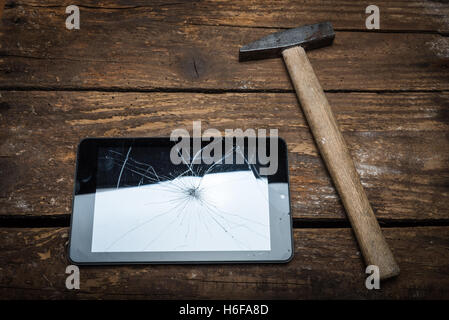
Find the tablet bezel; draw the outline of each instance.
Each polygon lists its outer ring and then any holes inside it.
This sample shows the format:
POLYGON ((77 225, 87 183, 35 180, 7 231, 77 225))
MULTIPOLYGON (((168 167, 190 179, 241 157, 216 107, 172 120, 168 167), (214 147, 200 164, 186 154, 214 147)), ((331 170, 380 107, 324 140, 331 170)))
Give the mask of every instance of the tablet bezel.
POLYGON ((97 167, 98 147, 110 146, 114 147, 128 145, 148 147, 155 146, 167 146, 167 150, 176 143, 167 138, 87 138, 80 141, 78 148, 72 209, 69 250, 69 260, 75 264, 148 264, 205 263, 281 263, 290 261, 293 256, 293 244, 292 221, 290 211, 287 148, 285 140, 278 138, 278 170, 274 175, 268 176, 268 181, 271 251, 181 251, 159 252, 152 251, 140 252, 92 252, 93 221, 94 213, 97 167))

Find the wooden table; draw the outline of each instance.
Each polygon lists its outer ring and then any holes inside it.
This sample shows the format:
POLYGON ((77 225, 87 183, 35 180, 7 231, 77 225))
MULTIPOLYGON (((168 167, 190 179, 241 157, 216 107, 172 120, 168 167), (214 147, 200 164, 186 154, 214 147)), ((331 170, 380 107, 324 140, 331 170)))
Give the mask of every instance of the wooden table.
POLYGON ((361 298, 449 298, 449 40, 449 5, 439 1, 375 1, 380 10, 380 30, 370 31, 365 28, 367 1, 289 1, 285 0, 197 1, 106 1, 80 0, 81 30, 67 30, 65 9, 72 1, 7 0, 3 14, 0 37, 0 298, 17 298, 254 298, 258 299, 361 298), (294 219, 295 259, 286 265, 194 265, 81 267, 81 290, 65 288, 68 237, 76 148, 80 138, 96 136, 168 136, 174 128, 191 129, 193 120, 201 120, 204 128, 276 128, 287 142, 289 151, 292 211, 294 219), (316 148, 293 91, 281 59, 238 63, 238 47, 278 30, 324 20, 333 21, 337 38, 332 46, 310 52, 309 56, 336 115, 372 205, 401 268, 400 277, 382 283, 380 290, 366 290, 364 265, 340 201, 316 148))

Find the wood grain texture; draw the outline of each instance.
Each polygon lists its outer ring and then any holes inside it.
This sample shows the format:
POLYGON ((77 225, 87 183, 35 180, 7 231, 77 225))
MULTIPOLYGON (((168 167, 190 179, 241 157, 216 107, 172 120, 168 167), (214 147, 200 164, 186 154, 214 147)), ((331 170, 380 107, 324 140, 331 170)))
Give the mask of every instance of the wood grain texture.
POLYGON ((0 299, 17 299, 106 298, 123 299, 131 298, 154 299, 358 299, 449 299, 449 279, 446 274, 449 269, 449 227, 421 227, 417 228, 388 228, 383 230, 403 271, 399 277, 385 281, 379 290, 366 290, 364 268, 350 229, 295 229, 295 258, 288 264, 259 265, 164 265, 80 267, 80 291, 70 291, 65 288, 65 268, 69 264, 66 257, 67 228, 27 229, 0 229, 0 299))
POLYGON ((282 54, 304 114, 317 147, 341 199, 363 255, 366 265, 375 265, 379 267, 381 280, 397 276, 400 270, 384 237, 361 182, 350 153, 328 101, 304 49, 300 45, 283 50, 282 54))
MULTIPOLYGON (((119 1, 109 0, 99 2, 95 0, 83 0, 77 2, 82 11, 111 11, 115 10, 143 12, 164 22, 188 24, 217 25, 256 27, 277 27, 288 28, 329 20, 334 21, 335 28, 346 29, 366 30, 365 20, 368 15, 364 11, 368 5, 366 1, 356 0, 295 1, 283 0, 246 0, 228 1, 224 0, 194 1, 189 0, 173 1, 156 0, 151 2, 143 0, 125 0, 119 1)), ((376 5, 380 8, 381 18, 381 30, 396 31, 428 31, 449 32, 449 6, 443 1, 437 1, 377 0, 376 5)), ((7 6, 42 7, 65 7, 73 3, 68 0, 63 1, 49 0, 44 1, 30 0, 9 0, 7 6)))
POLYGON ((5 2, 5 0, 0 0, 0 20, 3 14, 5 2))
MULTIPOLYGON (((146 7, 127 10, 82 8, 81 30, 69 30, 65 29, 65 7, 51 7, 36 4, 36 6, 19 5, 10 7, 5 11, 0 37, 0 87, 9 89, 18 88, 54 88, 141 90, 165 89, 176 90, 292 90, 282 59, 238 63, 238 49, 243 45, 278 30, 269 28, 214 26, 174 23, 146 7)), ((449 88, 449 43, 448 38, 436 34, 351 32, 337 32, 333 46, 310 51, 309 57, 325 90, 445 90, 449 88)), ((171 12, 176 5, 158 7, 162 12, 171 12)))
MULTIPOLYGON (((0 109, 0 214, 26 216, 70 214, 76 147, 81 138, 100 136, 169 136, 174 128, 185 128, 191 132, 193 120, 201 120, 204 128, 230 129, 241 128, 277 128, 288 145, 293 217, 308 219, 345 219, 345 213, 317 150, 294 93, 229 93, 225 94, 167 93, 48 92, 36 91, 26 92, 2 91, 0 109)), ((449 93, 419 93, 387 94, 365 93, 328 93, 327 96, 338 121, 376 215, 381 220, 401 220, 448 219, 449 144, 449 93)))
MULTIPOLYGON (((309 1, 267 0, 207 1, 81 0, 81 31, 70 31, 65 28, 65 7, 73 2, 66 0, 7 0, 0 24, 0 88, 7 90, 0 92, 0 215, 4 222, 13 217, 69 217, 71 205, 76 146, 80 139, 89 136, 166 136, 175 128, 191 128, 192 120, 203 120, 203 127, 228 128, 277 128, 288 143, 293 216, 299 221, 318 221, 317 225, 323 226, 324 221, 346 221, 345 213, 320 157, 298 105, 282 59, 238 63, 238 47, 280 29, 326 20, 332 21, 337 31, 335 43, 331 47, 310 51, 308 55, 325 90, 328 97, 376 215, 383 222, 438 223, 449 220, 449 49, 448 32, 449 5, 443 1, 375 1, 381 11, 381 32, 366 32, 364 25, 366 1, 309 1), (213 92, 221 94, 184 93, 180 91, 213 92)), ((287 265, 155 266, 81 267, 81 292, 65 290, 67 229, 0 228, 0 298, 265 298, 377 298, 448 299, 449 227, 384 229, 402 270, 400 277, 384 282, 380 291, 367 291, 364 285, 363 263, 350 229, 295 229, 295 259, 287 265)))

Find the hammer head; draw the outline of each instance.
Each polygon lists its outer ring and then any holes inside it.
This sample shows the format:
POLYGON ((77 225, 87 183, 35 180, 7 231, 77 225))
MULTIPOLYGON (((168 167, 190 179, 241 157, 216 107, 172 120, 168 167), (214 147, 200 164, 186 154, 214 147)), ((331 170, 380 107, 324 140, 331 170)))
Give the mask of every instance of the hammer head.
POLYGON ((240 48, 239 53, 239 60, 242 61, 278 57, 284 49, 300 45, 306 50, 318 48, 332 44, 335 34, 330 22, 316 23, 318 24, 308 25, 275 33, 274 33, 240 48))

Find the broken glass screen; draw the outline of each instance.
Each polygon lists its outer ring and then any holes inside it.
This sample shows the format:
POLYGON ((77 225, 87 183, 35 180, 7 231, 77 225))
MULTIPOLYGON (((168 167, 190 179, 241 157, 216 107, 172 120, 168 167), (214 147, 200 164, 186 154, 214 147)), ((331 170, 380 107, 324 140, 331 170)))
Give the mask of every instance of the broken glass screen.
POLYGON ((247 152, 235 146, 223 153, 222 157, 214 161, 195 163, 196 154, 191 153, 189 159, 182 158, 181 164, 173 164, 170 158, 170 150, 165 147, 147 147, 128 145, 124 146, 98 147, 98 154, 92 242, 91 248, 92 252, 204 251, 259 251, 270 250, 270 223, 268 185, 268 179, 258 174, 259 164, 249 160, 247 152), (231 157, 236 160, 239 156, 244 160, 237 164, 227 164, 225 160, 231 157))

